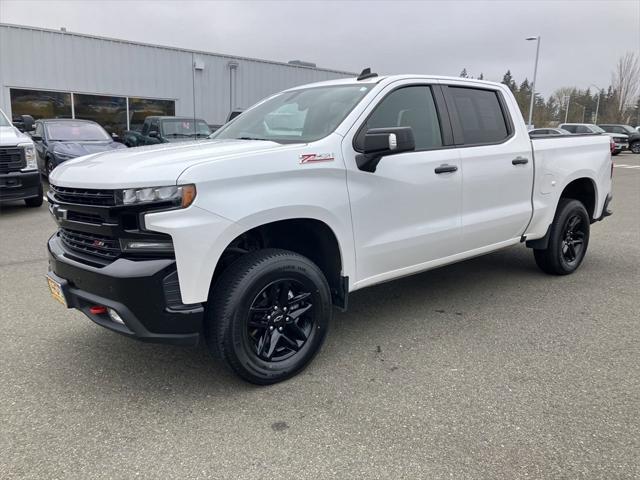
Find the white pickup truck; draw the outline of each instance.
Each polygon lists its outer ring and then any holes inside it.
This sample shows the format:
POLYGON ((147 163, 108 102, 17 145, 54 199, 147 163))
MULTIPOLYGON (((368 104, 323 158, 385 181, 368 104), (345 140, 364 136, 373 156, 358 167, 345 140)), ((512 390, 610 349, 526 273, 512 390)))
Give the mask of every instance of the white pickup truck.
POLYGON ((310 362, 324 341, 334 306, 346 309, 349 292, 521 243, 533 249, 535 261, 544 272, 563 276, 576 270, 586 254, 591 224, 610 214, 612 163, 608 136, 600 135, 550 137, 531 140, 515 99, 504 85, 476 80, 415 75, 378 76, 365 70, 359 77, 297 87, 265 99, 217 131, 210 141, 160 145, 93 155, 63 163, 52 173, 48 204, 60 228, 48 243, 50 258, 49 287, 53 296, 66 306, 80 310, 101 326, 146 341, 193 344, 205 338, 212 352, 243 378, 257 384, 271 384, 296 374, 310 362))

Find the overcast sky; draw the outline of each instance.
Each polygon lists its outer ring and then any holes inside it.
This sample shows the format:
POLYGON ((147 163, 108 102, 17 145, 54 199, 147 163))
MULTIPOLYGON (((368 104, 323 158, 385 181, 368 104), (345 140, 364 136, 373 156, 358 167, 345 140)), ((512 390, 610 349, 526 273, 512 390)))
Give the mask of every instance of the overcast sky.
POLYGON ((457 76, 464 67, 474 76, 484 73, 485 79, 500 81, 506 69, 510 69, 518 83, 533 75, 535 42, 525 42, 524 37, 538 35, 542 37, 537 90, 547 95, 560 86, 608 86, 616 59, 627 51, 640 51, 640 0, 558 1, 547 0, 475 1, 267 1, 100 1, 46 1, 0 0, 0 22, 54 28, 66 27, 68 31, 279 61, 298 59, 315 62, 322 67, 358 72, 367 65, 379 73, 425 73, 457 76))

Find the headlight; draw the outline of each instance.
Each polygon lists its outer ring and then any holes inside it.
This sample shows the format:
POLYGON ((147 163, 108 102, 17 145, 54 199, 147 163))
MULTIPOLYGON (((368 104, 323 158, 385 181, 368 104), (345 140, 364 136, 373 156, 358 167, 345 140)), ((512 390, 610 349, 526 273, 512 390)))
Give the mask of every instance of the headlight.
POLYGON ((182 208, 186 208, 192 204, 196 196, 196 189, 194 184, 189 185, 158 187, 134 188, 122 190, 121 195, 122 204, 127 205, 166 202, 170 202, 182 208))
POLYGON ((27 144, 23 144, 17 145, 23 149, 26 162, 26 166, 21 170, 23 171, 36 170, 37 168, 36 153, 33 144, 29 143, 27 144))

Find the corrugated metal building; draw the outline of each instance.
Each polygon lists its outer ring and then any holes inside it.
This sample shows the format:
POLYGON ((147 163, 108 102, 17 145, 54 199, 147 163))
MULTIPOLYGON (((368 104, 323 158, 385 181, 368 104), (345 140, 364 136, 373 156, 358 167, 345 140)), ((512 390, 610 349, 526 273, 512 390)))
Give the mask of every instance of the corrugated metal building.
POLYGON ((162 114, 199 117, 211 124, 223 124, 231 110, 246 108, 266 96, 291 86, 354 75, 347 72, 175 48, 16 25, 0 24, 0 107, 10 116, 30 114, 37 118, 48 117, 70 117, 94 119, 114 133, 139 126, 144 116, 162 114))

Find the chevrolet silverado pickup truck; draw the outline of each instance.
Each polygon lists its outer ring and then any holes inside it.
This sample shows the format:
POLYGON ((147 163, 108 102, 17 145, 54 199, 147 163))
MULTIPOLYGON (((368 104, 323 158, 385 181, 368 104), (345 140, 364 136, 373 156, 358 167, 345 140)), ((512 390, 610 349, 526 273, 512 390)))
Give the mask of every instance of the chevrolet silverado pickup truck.
POLYGON ((610 214, 612 163, 608 135, 572 135, 531 139, 514 97, 505 85, 477 80, 418 75, 378 76, 366 70, 358 77, 296 87, 263 100, 214 133, 211 140, 162 145, 98 154, 66 162, 52 172, 48 201, 60 229, 50 238, 48 284, 52 296, 68 307, 80 310, 98 325, 143 341, 194 344, 203 338, 212 352, 245 380, 258 384, 276 383, 301 371, 319 351, 327 333, 334 306, 346 310, 349 292, 522 243, 533 250, 533 258, 542 271, 554 275, 572 274, 586 257, 591 225, 610 214))
POLYGON ((27 207, 40 207, 43 202, 43 189, 37 168, 35 148, 31 138, 23 132, 33 129, 33 118, 27 115, 22 116, 16 123, 20 129, 11 123, 6 115, 0 109, 0 202, 23 200, 27 207))

